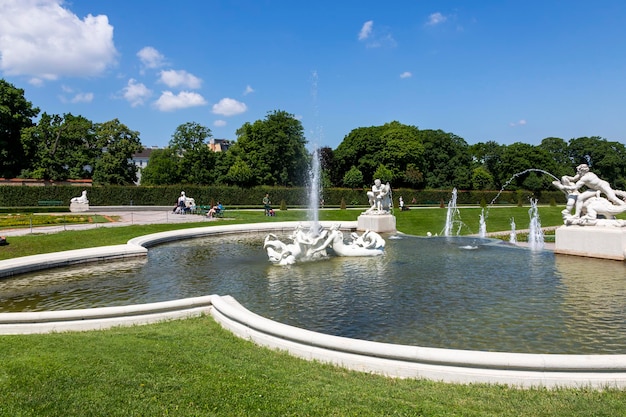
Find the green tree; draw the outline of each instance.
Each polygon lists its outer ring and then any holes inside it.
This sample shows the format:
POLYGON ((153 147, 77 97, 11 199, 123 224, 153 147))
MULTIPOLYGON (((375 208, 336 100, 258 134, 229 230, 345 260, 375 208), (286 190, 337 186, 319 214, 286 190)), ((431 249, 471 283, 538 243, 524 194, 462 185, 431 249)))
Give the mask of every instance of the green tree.
POLYGON ((32 103, 26 100, 24 94, 24 90, 17 88, 3 79, 0 79, 0 177, 11 178, 18 176, 22 170, 28 168, 29 164, 24 151, 21 140, 21 131, 34 125, 33 120, 39 113, 39 108, 33 107, 32 103))
POLYGON ((102 151, 96 162, 94 169, 93 180, 95 184, 120 185, 126 185, 134 183, 137 179, 137 168, 132 161, 132 156, 143 149, 139 137, 139 132, 133 131, 123 124, 117 118, 104 123, 95 124, 95 133, 98 146, 102 151))
POLYGON ((253 123, 245 123, 237 132, 238 139, 229 151, 248 165, 255 176, 253 185, 268 185, 301 186, 306 183, 309 156, 305 146, 306 142, 301 122, 287 112, 278 110, 269 113, 264 120, 258 120, 253 123))
POLYGON ((478 190, 485 190, 492 189, 494 180, 490 172, 483 166, 477 166, 472 172, 472 188, 478 190))
POLYGON ((471 173, 470 169, 472 160, 468 145, 463 139, 453 134, 444 132, 440 130, 421 130, 420 134, 424 148, 426 188, 450 188, 455 187, 461 189, 469 189, 471 186, 471 173))
POLYGON ((37 124, 22 130, 22 142, 25 152, 25 156, 31 165, 23 171, 21 176, 33 178, 52 180, 79 179, 91 177, 96 156, 100 152, 96 143, 93 123, 84 117, 67 114, 61 116, 44 113, 37 124))
POLYGON ((247 187, 252 185, 255 179, 254 172, 246 162, 240 158, 237 158, 233 165, 230 167, 226 176, 226 183, 243 187, 247 187))
POLYGON ((212 136, 210 129, 195 122, 189 122, 178 126, 173 135, 169 143, 169 147, 179 156, 179 176, 184 183, 202 185, 206 185, 214 183, 217 176, 214 170, 216 159, 214 152, 209 147, 209 141, 212 136))
POLYGON ((539 147, 547 152, 551 157, 553 164, 549 167, 544 167, 544 169, 549 171, 558 178, 560 178, 564 175, 573 175, 573 171, 575 166, 570 155, 569 147, 566 141, 560 138, 553 137, 543 138, 539 146, 539 147))
POLYGON ((352 166, 345 174, 343 178, 343 183, 345 186, 353 189, 362 187, 364 183, 363 173, 355 166, 352 166))
POLYGON ((543 148, 520 142, 517 142, 505 147, 501 157, 500 172, 500 176, 499 181, 503 184, 510 184, 510 189, 525 188, 524 182, 533 174, 526 186, 532 186, 534 190, 552 188, 551 183, 554 179, 551 176, 543 174, 536 178, 537 174, 535 170, 540 169, 549 172, 552 170, 553 162, 551 155, 543 148), (539 185, 537 181, 541 181, 539 185))
POLYGON ((491 175, 493 182, 493 186, 499 189, 502 185, 499 181, 499 169, 501 161, 501 156, 505 146, 499 144, 494 141, 489 141, 485 142, 479 142, 469 147, 470 154, 472 159, 474 168, 478 166, 482 167, 491 175))
POLYGON ((395 186, 411 185, 416 183, 416 177, 406 176, 407 170, 411 165, 410 174, 417 174, 424 165, 424 148, 420 136, 420 132, 417 127, 405 125, 394 121, 381 126, 363 127, 352 130, 344 139, 334 152, 334 165, 331 171, 331 177, 334 183, 341 183, 344 175, 353 165, 363 173, 364 177, 374 179, 376 171, 381 164, 391 171, 395 186))
POLYGON ((626 175, 626 148, 622 143, 610 141, 599 137, 579 137, 581 138, 571 139, 568 147, 571 158, 575 166, 582 163, 588 164, 591 169, 595 174, 617 187, 624 187, 626 175))
POLYGON ((372 180, 379 179, 381 180, 383 184, 394 181, 394 176, 393 171, 388 168, 384 165, 380 164, 374 173, 372 180))
POLYGON ((180 159, 173 149, 169 148, 163 149, 156 149, 152 151, 147 166, 142 170, 141 179, 141 185, 168 185, 179 184, 183 181, 180 174, 179 159, 180 159))

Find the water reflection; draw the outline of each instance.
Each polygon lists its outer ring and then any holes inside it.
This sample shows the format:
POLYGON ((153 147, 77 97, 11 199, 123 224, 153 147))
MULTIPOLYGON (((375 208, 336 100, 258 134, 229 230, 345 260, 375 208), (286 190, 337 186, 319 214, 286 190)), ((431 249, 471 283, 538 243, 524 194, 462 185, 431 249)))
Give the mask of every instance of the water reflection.
POLYGON ((283 267, 271 265, 262 247, 263 235, 243 235, 182 241, 151 248, 147 259, 94 265, 51 271, 0 281, 0 310, 5 311, 31 311, 151 302, 213 294, 230 294, 252 311, 281 322, 321 332, 355 338, 416 345, 465 349, 545 353, 626 353, 626 325, 624 317, 626 294, 626 268, 621 262, 558 256, 548 252, 533 252, 503 244, 491 244, 487 239, 448 237, 442 238, 388 237, 385 256, 366 258, 335 258, 283 267))

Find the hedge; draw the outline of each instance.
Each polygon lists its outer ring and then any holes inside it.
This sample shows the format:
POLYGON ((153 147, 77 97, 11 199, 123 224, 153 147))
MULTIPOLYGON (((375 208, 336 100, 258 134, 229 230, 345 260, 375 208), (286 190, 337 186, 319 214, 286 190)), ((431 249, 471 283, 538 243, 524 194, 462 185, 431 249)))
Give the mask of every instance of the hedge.
MULTIPOLYGON (((303 188, 271 187, 267 186, 250 188, 226 186, 178 186, 150 187, 144 186, 95 186, 87 188, 87 196, 92 206, 128 206, 133 205, 152 206, 174 206, 182 190, 187 196, 193 197, 198 205, 206 205, 219 201, 226 206, 261 206, 263 196, 268 192, 274 206, 278 207, 283 199, 288 206, 308 206, 307 190, 303 188)), ((82 188, 74 186, 0 186, 0 207, 37 207, 40 200, 60 200, 63 206, 69 207, 71 198, 80 196, 82 188)), ((555 202, 562 204, 566 201, 564 194, 558 191, 545 191, 534 194, 528 191, 467 191, 459 190, 457 196, 457 204, 480 205, 499 204, 522 204, 527 205, 531 197, 538 198, 541 205, 555 202)), ((392 189, 395 204, 402 195, 406 205, 446 205, 451 198, 452 190, 430 190, 392 189)), ((322 192, 325 205, 339 207, 343 198, 347 206, 367 205, 366 189, 328 188, 322 192)))

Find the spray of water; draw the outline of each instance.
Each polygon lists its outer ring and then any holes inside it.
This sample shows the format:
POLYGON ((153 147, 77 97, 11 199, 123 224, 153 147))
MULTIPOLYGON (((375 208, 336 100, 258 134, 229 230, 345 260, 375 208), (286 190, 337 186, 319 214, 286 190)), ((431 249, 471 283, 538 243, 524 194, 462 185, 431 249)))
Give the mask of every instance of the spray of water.
POLYGON ((517 237, 516 226, 513 216, 511 219, 510 225, 511 229, 509 237, 509 242, 513 244, 516 244, 517 242, 517 237))
POLYGON ((486 237, 486 225, 485 212, 482 208, 481 213, 479 219, 479 236, 483 238, 486 237))
MULTIPOLYGON (((444 236, 451 236, 454 224, 460 221, 460 213, 457 207, 457 190, 455 187, 452 192, 452 197, 448 204, 447 210, 446 221, 443 233, 444 236)), ((458 230, 457 233, 458 236, 458 230)))
POLYGON ((308 217, 312 224, 311 230, 315 231, 319 230, 319 205, 321 198, 321 170, 320 165, 319 149, 316 148, 313 152, 310 170, 309 173, 308 207, 308 217))
POLYGON ((550 176, 554 178, 555 180, 560 181, 557 177, 550 173, 544 170, 532 168, 530 168, 515 174, 503 185, 498 193, 492 200, 489 205, 490 206, 494 204, 494 203, 499 197, 508 185, 516 178, 520 176, 529 172, 539 172, 550 176))
POLYGON ((530 223, 528 240, 529 246, 531 250, 542 250, 544 247, 544 236, 539 217, 537 205, 537 199, 530 199, 531 207, 529 210, 530 223))

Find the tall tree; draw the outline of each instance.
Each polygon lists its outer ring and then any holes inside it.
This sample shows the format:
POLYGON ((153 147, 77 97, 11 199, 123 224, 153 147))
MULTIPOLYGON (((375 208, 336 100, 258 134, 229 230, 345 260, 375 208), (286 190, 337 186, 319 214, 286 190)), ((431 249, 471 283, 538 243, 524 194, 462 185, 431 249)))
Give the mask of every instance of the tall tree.
POLYGON ((179 156, 170 148, 166 148, 164 149, 156 149, 152 151, 147 166, 142 170, 141 177, 141 184, 146 186, 161 185, 169 185, 178 184, 182 182, 179 165, 179 156))
POLYGON ((22 142, 26 157, 29 162, 29 167, 22 172, 22 176, 40 179, 57 180, 91 178, 96 155, 101 153, 97 146, 92 122, 81 116, 74 116, 68 113, 62 116, 43 113, 37 125, 22 130, 22 142))
POLYGON ((139 132, 133 131, 123 124, 117 118, 104 123, 96 124, 95 130, 98 147, 103 151, 97 160, 94 168, 93 181, 97 184, 126 185, 134 183, 137 179, 137 168, 132 161, 132 157, 136 152, 140 152, 143 148, 140 141, 139 132))
POLYGON ((292 115, 284 111, 277 110, 267 114, 265 120, 258 120, 251 124, 247 122, 236 132, 238 137, 237 142, 228 150, 244 164, 238 164, 239 168, 249 167, 254 175, 253 185, 268 185, 301 186, 306 183, 309 156, 305 147, 306 143, 301 122, 292 115))
POLYGON ((332 174, 333 181, 339 184, 345 173, 353 166, 359 169, 363 174, 365 180, 369 182, 375 179, 377 169, 383 164, 391 174, 390 180, 394 186, 413 185, 419 184, 418 178, 424 178, 420 171, 424 166, 424 149, 418 128, 394 121, 381 126, 365 127, 355 129, 346 137, 334 152, 335 165, 332 174))
POLYGON ((24 90, 17 88, 3 79, 0 79, 0 177, 11 178, 18 176, 22 170, 28 166, 21 140, 21 131, 34 125, 33 120, 39 113, 39 108, 33 107, 32 103, 26 100, 24 94, 24 90))
POLYGON ((188 122, 178 126, 169 143, 169 147, 179 156, 179 176, 183 183, 205 185, 213 183, 217 177, 217 173, 214 170, 216 159, 215 153, 209 147, 209 141, 212 136, 210 129, 195 122, 188 122))
POLYGON ((461 138, 451 133, 447 133, 440 130, 421 130, 420 134, 424 147, 424 151, 426 187, 431 188, 450 188, 455 187, 461 189, 467 189, 471 188, 471 155, 467 143, 461 138))
POLYGON ((571 158, 575 165, 586 163, 595 174, 617 187, 621 188, 626 187, 626 148, 622 143, 610 141, 600 137, 581 137, 579 138, 571 139, 568 146, 571 158))

